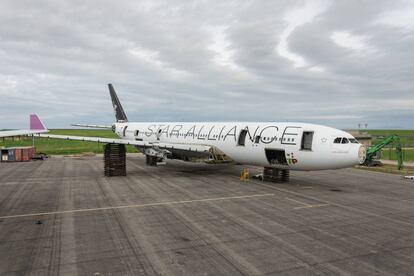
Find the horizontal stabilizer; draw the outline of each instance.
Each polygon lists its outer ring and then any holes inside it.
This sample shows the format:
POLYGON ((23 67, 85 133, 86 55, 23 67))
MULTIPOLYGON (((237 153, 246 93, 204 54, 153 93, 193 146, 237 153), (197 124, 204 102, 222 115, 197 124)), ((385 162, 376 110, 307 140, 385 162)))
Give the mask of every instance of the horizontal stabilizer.
POLYGON ((71 126, 80 127, 91 128, 106 129, 111 129, 112 127, 113 126, 98 125, 82 124, 71 124, 71 126))

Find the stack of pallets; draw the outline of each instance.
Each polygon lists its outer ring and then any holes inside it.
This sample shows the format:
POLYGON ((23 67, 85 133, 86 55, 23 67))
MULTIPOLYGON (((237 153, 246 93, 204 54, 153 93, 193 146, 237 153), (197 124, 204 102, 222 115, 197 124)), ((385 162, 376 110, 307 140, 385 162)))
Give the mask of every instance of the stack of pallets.
POLYGON ((125 145, 121 144, 110 144, 112 143, 104 145, 104 172, 105 176, 126 176, 126 150, 125 145))

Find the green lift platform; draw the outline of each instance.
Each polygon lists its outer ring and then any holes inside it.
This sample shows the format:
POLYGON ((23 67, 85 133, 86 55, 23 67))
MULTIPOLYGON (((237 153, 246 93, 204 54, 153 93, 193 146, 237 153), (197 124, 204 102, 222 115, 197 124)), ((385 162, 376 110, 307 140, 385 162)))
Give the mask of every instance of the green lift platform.
POLYGON ((400 139, 398 135, 394 134, 389 136, 388 136, 382 140, 382 141, 377 144, 372 146, 367 149, 366 159, 364 164, 368 166, 374 166, 379 164, 379 162, 375 160, 377 153, 381 151, 381 149, 388 145, 392 143, 395 145, 397 158, 398 166, 398 170, 401 170, 403 166, 403 161, 401 145, 400 139))

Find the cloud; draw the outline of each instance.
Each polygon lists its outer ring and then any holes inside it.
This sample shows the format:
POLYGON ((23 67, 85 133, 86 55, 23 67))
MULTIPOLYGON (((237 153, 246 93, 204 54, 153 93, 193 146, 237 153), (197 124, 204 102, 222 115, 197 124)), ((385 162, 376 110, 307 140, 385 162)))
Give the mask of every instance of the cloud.
POLYGON ((360 52, 370 53, 375 52, 375 48, 367 44, 367 37, 365 36, 356 35, 346 31, 337 31, 333 32, 330 38, 332 39, 335 44, 341 47, 353 50, 360 52))
POLYGON ((287 12, 283 18, 287 25, 280 35, 280 40, 277 46, 277 51, 279 55, 291 61, 294 67, 298 68, 303 67, 307 65, 307 63, 303 57, 298 54, 291 51, 288 46, 288 40, 290 35, 294 32, 296 28, 302 25, 312 22, 319 14, 323 12, 326 7, 326 2, 325 4, 321 1, 305 1, 303 6, 302 4, 300 8, 296 8, 287 12))
POLYGON ((413 13, 414 15, 414 7, 412 2, 406 2, 404 8, 395 10, 387 11, 382 12, 378 17, 373 23, 375 24, 389 26, 398 28, 403 30, 407 32, 412 31, 414 28, 413 13))
POLYGON ((216 27, 214 28, 210 28, 212 39, 212 43, 206 47, 215 53, 213 60, 217 65, 227 67, 233 70, 241 70, 240 66, 234 62, 234 51, 231 47, 231 43, 227 37, 225 33, 225 27, 216 27))
POLYGON ((166 74, 166 77, 170 77, 177 80, 189 77, 190 73, 183 70, 177 69, 172 67, 168 64, 160 59, 159 52, 153 51, 149 49, 145 49, 140 47, 135 47, 127 50, 130 55, 137 59, 137 61, 145 66, 150 70, 154 70, 161 74, 166 74))
POLYGON ((407 1, 364 1, 350 0, 328 1, 221 1, 217 0, 190 2, 160 0, 135 2, 131 0, 111 1, 64 2, 48 0, 32 1, 4 0, 0 5, 0 128, 26 127, 28 113, 39 113, 50 127, 65 127, 72 123, 110 124, 114 118, 106 84, 113 83, 130 119, 140 121, 172 120, 187 121, 201 120, 206 121, 302 121, 325 124, 337 127, 356 127, 358 123, 367 123, 372 127, 397 127, 413 128, 414 76, 414 29, 410 19, 414 14, 414 3, 407 1))

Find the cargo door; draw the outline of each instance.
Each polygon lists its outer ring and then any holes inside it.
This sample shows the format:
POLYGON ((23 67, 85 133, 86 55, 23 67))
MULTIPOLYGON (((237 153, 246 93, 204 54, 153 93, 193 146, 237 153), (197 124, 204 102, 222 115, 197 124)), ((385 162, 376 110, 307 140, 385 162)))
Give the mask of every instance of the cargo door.
POLYGON ((270 165, 288 165, 288 163, 285 154, 285 150, 279 149, 265 149, 265 151, 266 157, 270 165))

